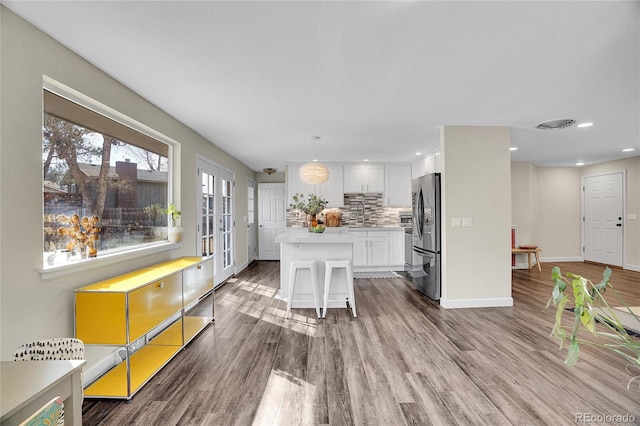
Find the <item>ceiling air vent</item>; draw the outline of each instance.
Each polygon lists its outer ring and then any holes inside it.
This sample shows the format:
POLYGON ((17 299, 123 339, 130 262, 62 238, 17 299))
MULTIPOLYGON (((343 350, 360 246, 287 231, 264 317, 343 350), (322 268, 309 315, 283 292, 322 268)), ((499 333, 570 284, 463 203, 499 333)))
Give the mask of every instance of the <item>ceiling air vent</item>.
POLYGON ((555 120, 551 120, 540 123, 536 126, 537 129, 546 130, 552 130, 563 129, 572 126, 577 123, 576 120, 570 119, 559 119, 555 120))

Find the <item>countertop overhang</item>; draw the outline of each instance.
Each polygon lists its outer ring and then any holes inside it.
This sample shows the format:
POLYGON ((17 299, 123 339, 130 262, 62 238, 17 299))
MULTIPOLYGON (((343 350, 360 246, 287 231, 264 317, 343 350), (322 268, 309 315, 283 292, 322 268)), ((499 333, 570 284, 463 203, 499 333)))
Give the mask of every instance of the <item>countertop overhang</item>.
POLYGON ((275 242, 280 243, 310 243, 321 244, 344 243, 353 243, 357 242, 357 237, 349 233, 345 227, 343 231, 334 232, 334 231, 319 233, 310 232, 305 228, 287 228, 285 232, 276 236, 275 242))

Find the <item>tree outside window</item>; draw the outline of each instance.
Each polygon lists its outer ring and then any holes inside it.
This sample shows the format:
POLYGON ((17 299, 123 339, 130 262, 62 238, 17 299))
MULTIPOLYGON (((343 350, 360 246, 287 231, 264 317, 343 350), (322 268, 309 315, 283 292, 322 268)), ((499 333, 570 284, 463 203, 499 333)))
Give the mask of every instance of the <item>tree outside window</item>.
POLYGON ((77 256, 73 242, 76 238, 82 238, 80 224, 69 231, 75 214, 81 224, 83 218, 99 217, 99 232, 93 243, 98 253, 106 253, 129 249, 135 246, 167 240, 167 217, 165 213, 168 202, 168 156, 122 139, 96 131, 45 111, 43 125, 43 164, 44 234, 45 268, 67 263, 69 258, 82 259, 84 254, 77 256))

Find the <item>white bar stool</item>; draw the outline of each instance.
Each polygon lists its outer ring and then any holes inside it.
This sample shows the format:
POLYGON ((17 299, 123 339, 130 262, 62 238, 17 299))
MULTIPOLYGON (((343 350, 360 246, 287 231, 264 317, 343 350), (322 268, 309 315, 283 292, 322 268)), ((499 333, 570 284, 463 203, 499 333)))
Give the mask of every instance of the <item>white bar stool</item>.
POLYGON ((352 261, 349 259, 327 259, 325 262, 325 280, 324 289, 323 312, 323 318, 326 317, 326 313, 328 308, 328 303, 331 301, 337 301, 339 300, 329 300, 329 297, 332 273, 334 269, 345 269, 347 279, 348 297, 346 301, 349 307, 350 304, 354 318, 357 317, 354 290, 353 274, 352 261))
POLYGON ((290 262, 289 287, 287 306, 286 318, 290 318, 290 311, 292 306, 295 289, 296 278, 298 270, 308 269, 310 271, 311 279, 311 285, 313 289, 314 297, 314 303, 318 319, 321 318, 320 309, 320 305, 317 275, 316 261, 312 259, 295 259, 290 262))

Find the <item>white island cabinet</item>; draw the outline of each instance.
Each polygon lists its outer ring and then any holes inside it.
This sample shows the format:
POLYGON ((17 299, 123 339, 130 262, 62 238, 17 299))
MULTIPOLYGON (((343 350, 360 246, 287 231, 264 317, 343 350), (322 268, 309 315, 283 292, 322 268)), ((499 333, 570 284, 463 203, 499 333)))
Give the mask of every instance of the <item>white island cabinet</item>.
MULTIPOLYGON (((343 228, 329 228, 323 233, 313 233, 304 228, 287 228, 285 232, 276 237, 276 242, 280 244, 281 253, 280 278, 280 295, 285 301, 288 297, 290 265, 291 261, 298 259, 312 259, 316 261, 320 300, 324 292, 325 261, 330 258, 336 258, 353 259, 353 244, 357 239, 343 228)), ((298 272, 296 281, 293 308, 315 308, 313 290, 308 269, 298 272)), ((329 308, 346 307, 348 292, 344 270, 334 270, 332 278, 329 308)))

